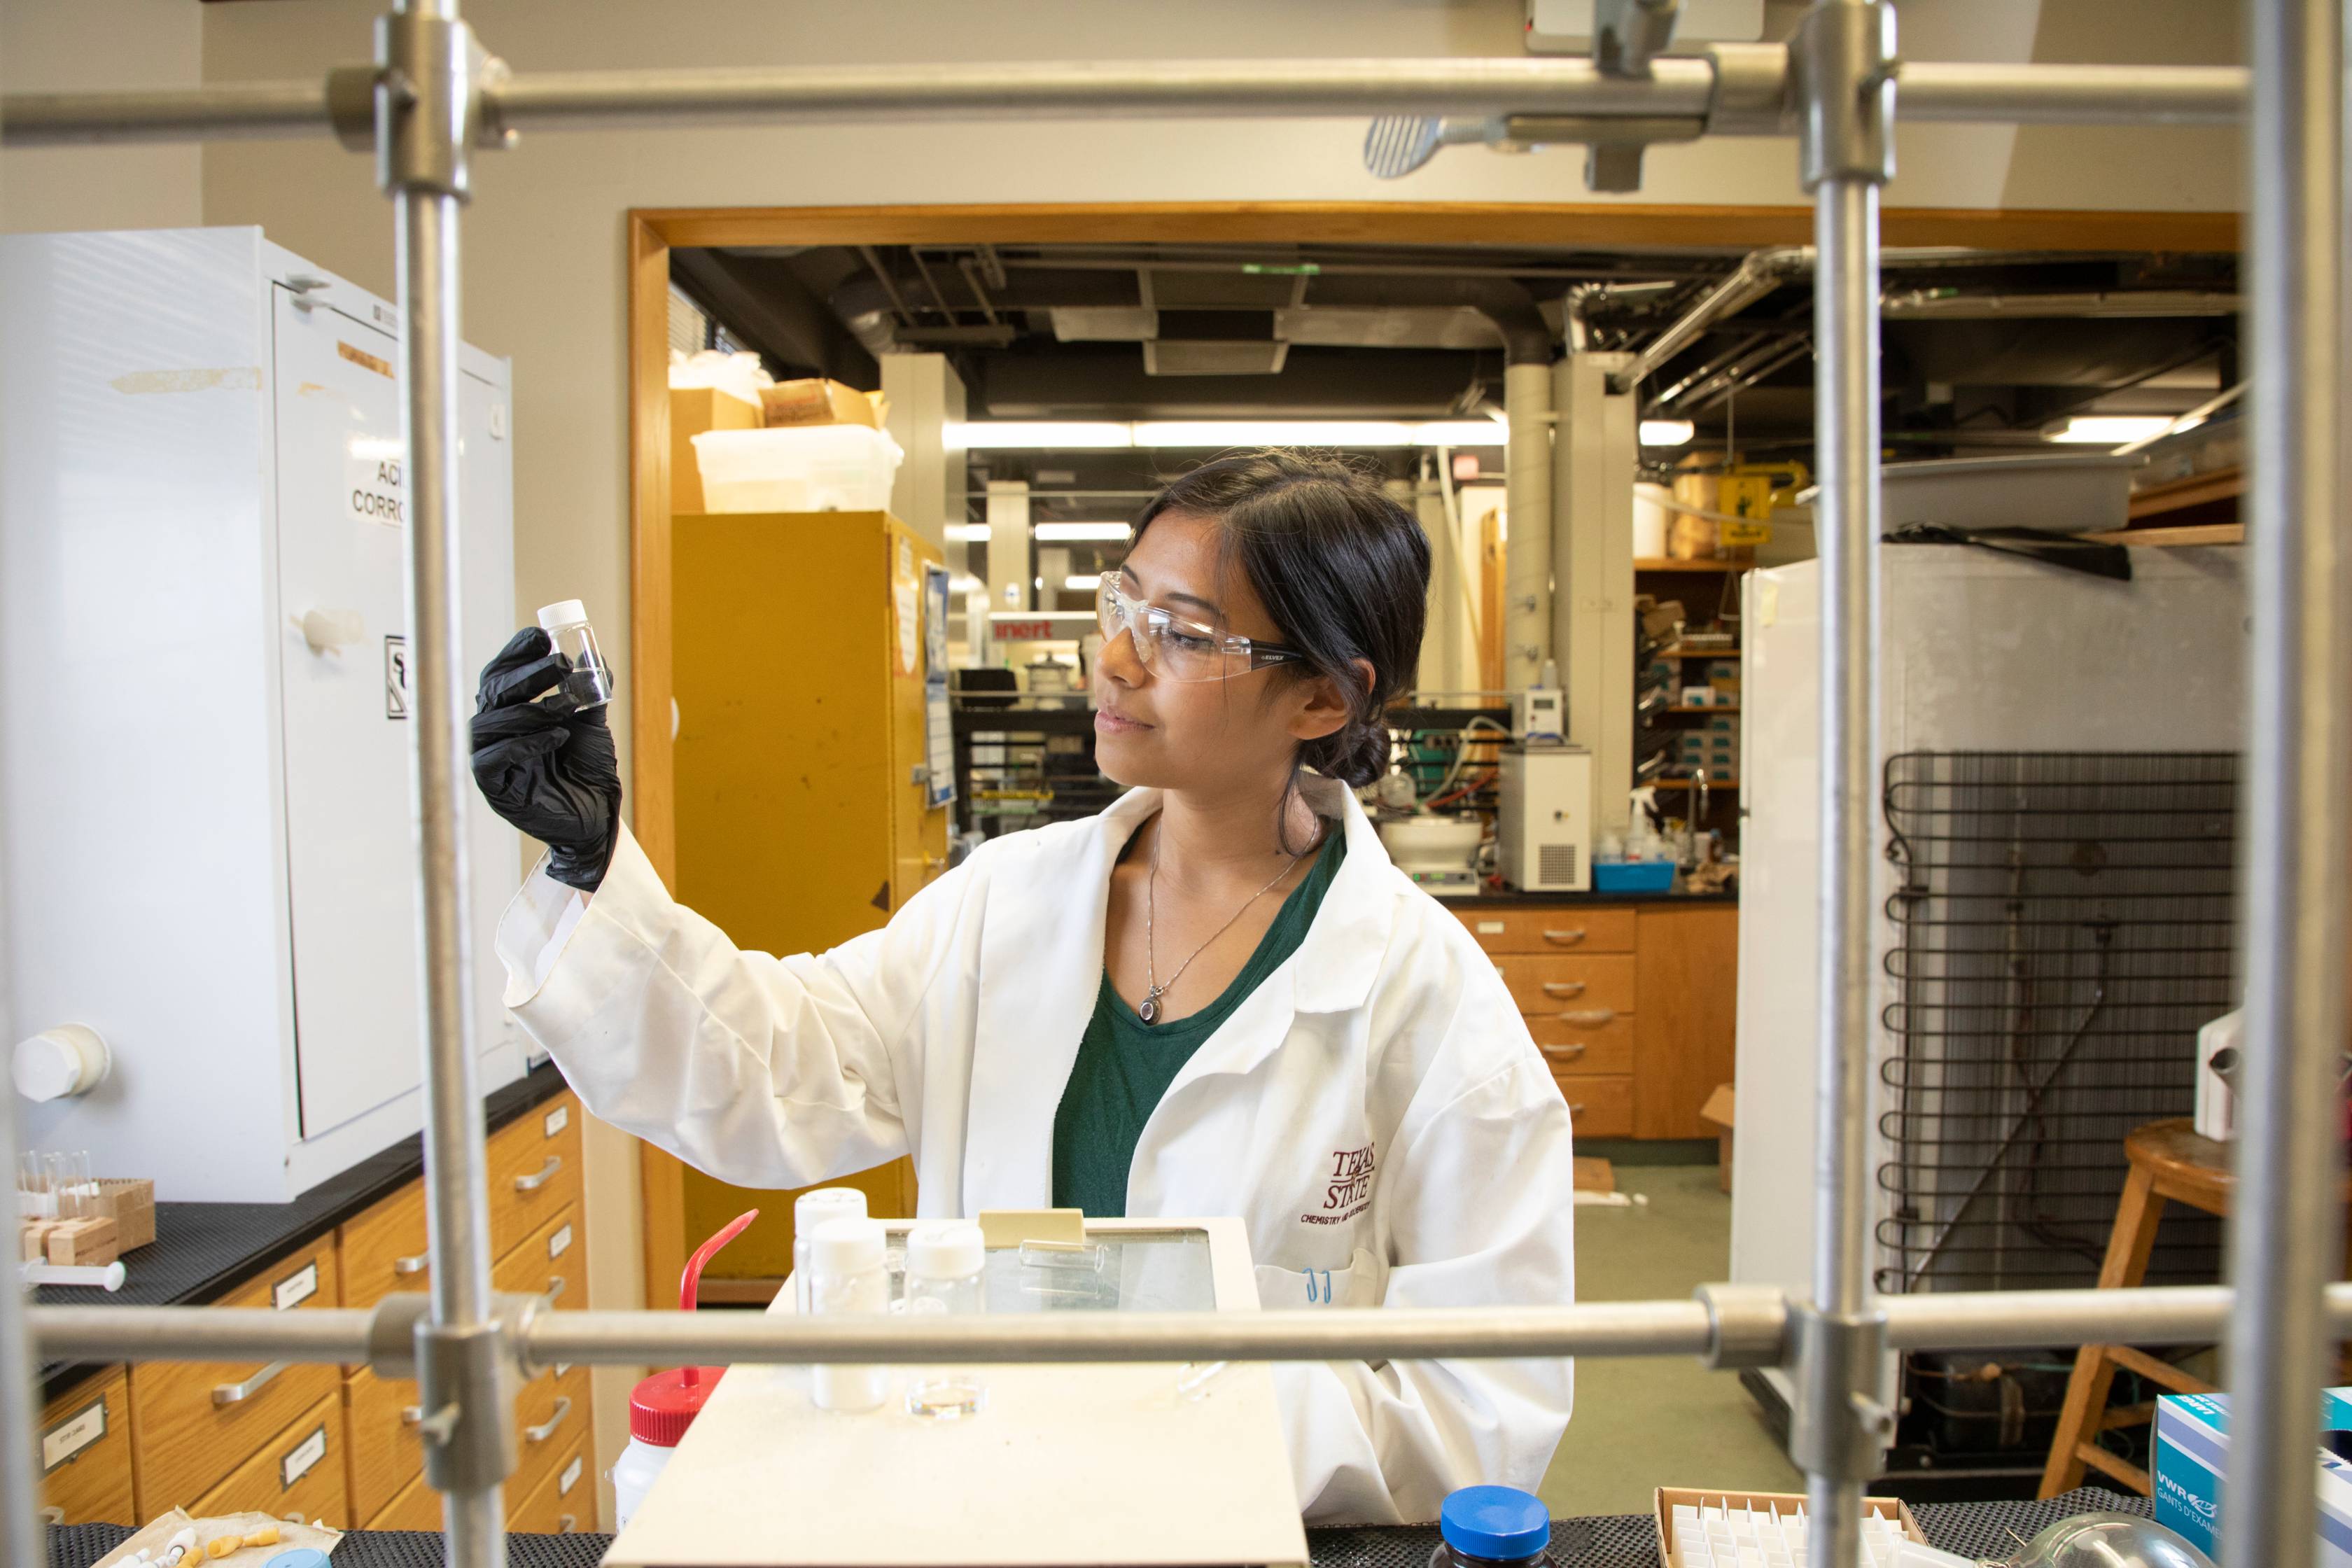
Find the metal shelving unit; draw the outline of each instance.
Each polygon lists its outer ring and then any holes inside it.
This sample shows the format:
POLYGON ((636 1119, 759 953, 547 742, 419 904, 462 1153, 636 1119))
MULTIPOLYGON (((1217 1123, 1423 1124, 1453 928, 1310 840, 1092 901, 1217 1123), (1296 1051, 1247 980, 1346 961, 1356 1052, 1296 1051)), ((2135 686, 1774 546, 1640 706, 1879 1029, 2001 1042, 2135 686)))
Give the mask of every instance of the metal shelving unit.
MULTIPOLYGON (((1807 1473, 1819 1568, 1858 1563, 1860 1500, 1893 1425, 1880 1371, 1888 1350, 2229 1339, 2235 1380, 2226 1560, 2304 1568, 2314 1556, 2316 1390, 2328 1340, 2352 1320, 2352 1289, 2326 1284, 2337 1245, 2336 1076, 2346 1020, 2347 784, 2352 778, 2352 576, 2342 564, 2347 480, 2335 449, 2346 419, 2344 13, 2338 0, 2274 0, 2252 7, 2252 69, 1899 61, 1885 0, 1818 0, 1787 45, 1717 45, 1687 58, 1651 54, 1660 40, 1619 37, 1606 58, 930 65, 856 68, 510 73, 481 50, 448 0, 412 0, 379 22, 376 61, 313 81, 238 84, 169 92, 12 94, 0 100, 0 142, 11 146, 334 134, 377 153, 378 182, 395 204, 413 521, 410 534, 426 1034, 426 1158, 434 1292, 364 1311, 34 1307, 0 1291, 0 1554, 41 1562, 26 1341, 48 1358, 365 1362, 382 1375, 421 1377, 428 1481, 445 1495, 447 1561, 469 1568, 504 1561, 499 1493, 515 1449, 497 1397, 503 1377, 560 1360, 627 1364, 1697 1355, 1717 1369, 1787 1366, 1795 1383, 1790 1451, 1807 1473), (1636 184, 1643 142, 1705 135, 1795 135, 1814 210, 1818 531, 1824 584, 1818 1255, 1810 1295, 1710 1286, 1691 1300, 1382 1311, 864 1321, 544 1309, 489 1292, 484 1147, 465 997, 466 686, 454 626, 458 507, 455 456, 460 217, 473 155, 526 132, 708 121, 1354 115, 1500 117, 1506 138, 1591 143, 1590 178, 1612 190, 1636 184), (1889 177, 1898 76, 1906 120, 2250 124, 2254 395, 2249 492, 2254 557, 2252 735, 2242 807, 2249 1031, 2233 1291, 2217 1287, 1876 1297, 1869 1275, 1868 1046, 1878 990, 1869 900, 1876 794, 1879 191, 1889 177)), ((13 1161, 13 1121, 0 1117, 0 1166, 13 1161)), ((1653 8, 1614 5, 1602 17, 1654 18, 1653 8)))

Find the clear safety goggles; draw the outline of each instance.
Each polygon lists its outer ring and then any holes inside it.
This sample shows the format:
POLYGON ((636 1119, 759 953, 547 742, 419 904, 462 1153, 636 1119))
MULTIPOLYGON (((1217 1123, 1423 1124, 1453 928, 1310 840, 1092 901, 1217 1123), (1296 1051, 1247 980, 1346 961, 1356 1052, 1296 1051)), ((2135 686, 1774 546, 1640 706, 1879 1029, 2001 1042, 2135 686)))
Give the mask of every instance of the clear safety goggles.
POLYGON ((1184 682, 1203 681, 1246 674, 1270 665, 1304 660, 1297 651, 1217 630, 1125 595, 1108 578, 1098 587, 1098 621, 1107 647, 1123 632, 1130 634, 1139 660, 1156 677, 1184 682))

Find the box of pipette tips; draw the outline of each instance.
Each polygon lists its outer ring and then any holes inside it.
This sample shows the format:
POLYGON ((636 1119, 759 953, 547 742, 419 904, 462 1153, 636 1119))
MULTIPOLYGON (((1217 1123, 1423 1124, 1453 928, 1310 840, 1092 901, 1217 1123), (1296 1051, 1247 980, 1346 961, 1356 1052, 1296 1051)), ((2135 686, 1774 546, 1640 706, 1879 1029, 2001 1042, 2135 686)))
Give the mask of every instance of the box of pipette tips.
MULTIPOLYGON (((1776 1549, 1788 1552, 1788 1562, 1800 1568, 1808 1561, 1802 1545, 1806 1499, 1802 1494, 1730 1491, 1659 1487, 1654 1491, 1654 1521, 1660 1562, 1667 1568, 1718 1568, 1746 1562, 1739 1551, 1752 1545, 1756 1560, 1777 1563, 1776 1549), (1704 1557, 1682 1552, 1682 1542, 1695 1535, 1730 1544, 1728 1556, 1705 1549, 1704 1557), (1769 1544, 1759 1538, 1768 1534, 1775 1538, 1769 1544)), ((1864 1497, 1865 1515, 1885 1521, 1872 1531, 1926 1544, 1926 1538, 1906 1505, 1895 1498, 1864 1497)))
MULTIPOLYGON (((2218 1560, 2220 1511, 2229 1443, 2227 1394, 2163 1394, 2157 1401, 2152 1484, 2155 1519, 2218 1560)), ((2315 1449, 2319 1521, 2316 1562, 2325 1568, 2352 1568, 2352 1465, 2338 1449, 2352 1447, 2352 1387, 2325 1391, 2320 1428, 2324 1442, 2315 1449)))

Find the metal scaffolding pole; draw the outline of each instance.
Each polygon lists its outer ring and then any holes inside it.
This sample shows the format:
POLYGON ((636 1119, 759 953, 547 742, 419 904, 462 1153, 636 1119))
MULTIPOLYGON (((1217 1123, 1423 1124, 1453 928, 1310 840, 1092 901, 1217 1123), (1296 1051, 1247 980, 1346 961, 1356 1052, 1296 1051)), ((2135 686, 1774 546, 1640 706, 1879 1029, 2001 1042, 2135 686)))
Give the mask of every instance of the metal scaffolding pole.
MULTIPOLYGON (((12 1279, 0 1285, 0 1563, 34 1564, 47 1562, 39 1510, 41 1493, 37 1417, 39 1406, 32 1393, 33 1361, 26 1323, 28 1293, 12 1279)), ((16 1170, 16 1097, 12 1094, 0 1108, 0 1169, 16 1170)))
POLYGON ((1867 1134, 1875 964, 1871 937, 1878 715, 1879 189, 1891 174, 1893 8, 1878 0, 1817 0, 1791 47, 1801 97, 1803 177, 1815 200, 1814 269, 1817 536, 1821 570, 1818 1036, 1813 1299, 1794 1315, 1799 1371, 1790 1455, 1807 1473, 1813 1568, 1847 1568, 1860 1562, 1864 1484, 1877 1473, 1893 1421, 1882 1396, 1887 1321, 1873 1303, 1867 1258, 1870 1227, 1867 1134))
POLYGON ((2243 909, 2248 1047, 2228 1260, 2242 1300, 2227 1342, 2226 1381, 2233 1399, 2221 1561, 2302 1568, 2313 1562, 2317 1521, 2313 1465, 2331 1342, 2320 1303, 2343 1253, 2336 1191, 2343 1159, 2340 1083, 2347 1025, 2344 966, 2347 936, 2347 775, 2352 755, 2352 549, 2347 549, 2346 240, 2343 0, 2275 0, 2249 7, 2256 93, 2250 126, 2250 309, 2252 412, 2249 422, 2252 634, 2243 909))

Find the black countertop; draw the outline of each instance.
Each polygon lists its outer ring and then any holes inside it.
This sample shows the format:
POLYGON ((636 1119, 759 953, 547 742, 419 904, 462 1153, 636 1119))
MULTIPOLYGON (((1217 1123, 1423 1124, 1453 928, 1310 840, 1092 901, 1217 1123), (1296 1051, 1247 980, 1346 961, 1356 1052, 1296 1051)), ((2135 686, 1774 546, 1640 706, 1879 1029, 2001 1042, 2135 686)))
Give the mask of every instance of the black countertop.
MULTIPOLYGON (((1927 1504, 1912 1510, 1930 1544, 1970 1557, 2008 1557, 2023 1540, 2060 1520, 2090 1511, 2111 1510, 2149 1515, 2150 1500, 2085 1488, 2046 1500, 1927 1504)), ((1657 1568, 1655 1524, 1647 1514, 1554 1520, 1549 1568, 1657 1568)), ((1312 1568, 1427 1568, 1438 1532, 1429 1525, 1307 1530, 1312 1568)), ((345 1534, 332 1553, 333 1568, 439 1568, 444 1562, 442 1537, 432 1532, 355 1531, 345 1534)), ((510 1568, 594 1568, 614 1538, 584 1532, 566 1535, 516 1534, 507 1537, 510 1568)), ((133 1532, 126 1527, 82 1524, 49 1530, 50 1568, 89 1568, 133 1532)))
POLYGON ((1592 891, 1583 892, 1522 892, 1507 890, 1439 899, 1448 908, 1514 909, 1558 906, 1666 905, 1737 905, 1738 894, 1735 889, 1717 893, 1592 891))
MULTIPOLYGON (((418 1176, 423 1169, 422 1136, 415 1133, 282 1205, 158 1201, 155 1242, 123 1254, 128 1277, 121 1290, 111 1293, 83 1287, 43 1286, 33 1296, 38 1306, 202 1305, 216 1300, 281 1258, 303 1247, 418 1176)), ((486 1130, 494 1132, 565 1088, 561 1073, 549 1062, 485 1098, 486 1130)), ((52 1363, 42 1367, 45 1399, 63 1392, 97 1369, 88 1365, 52 1363)))

